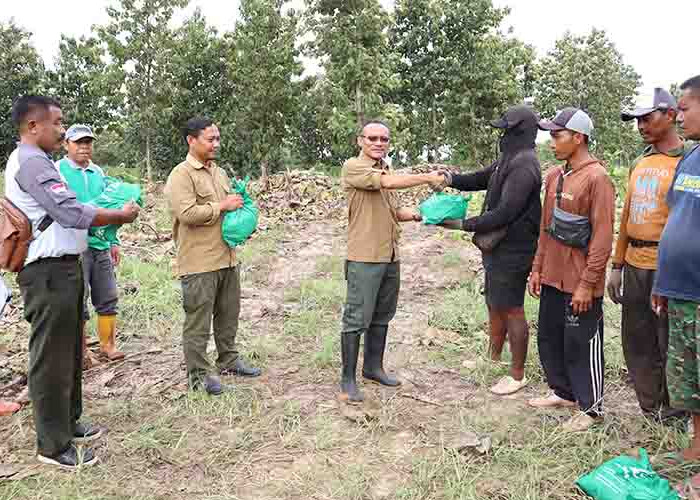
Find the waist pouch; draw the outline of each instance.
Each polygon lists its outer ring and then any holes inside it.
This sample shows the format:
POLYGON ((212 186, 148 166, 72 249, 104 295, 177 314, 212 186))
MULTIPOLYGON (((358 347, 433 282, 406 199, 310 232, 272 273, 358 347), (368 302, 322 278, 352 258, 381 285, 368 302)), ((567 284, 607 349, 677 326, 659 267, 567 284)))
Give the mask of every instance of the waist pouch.
POLYGON ((592 229, 589 218, 567 212, 555 206, 553 212, 552 218, 547 232, 555 239, 565 245, 576 248, 587 248, 590 241, 592 229))
POLYGON ((556 200, 550 224, 547 231, 553 238, 565 245, 575 248, 587 248, 590 241, 592 230, 589 218, 584 216, 570 213, 560 208, 563 188, 563 183, 565 175, 563 171, 558 180, 556 195, 556 200))

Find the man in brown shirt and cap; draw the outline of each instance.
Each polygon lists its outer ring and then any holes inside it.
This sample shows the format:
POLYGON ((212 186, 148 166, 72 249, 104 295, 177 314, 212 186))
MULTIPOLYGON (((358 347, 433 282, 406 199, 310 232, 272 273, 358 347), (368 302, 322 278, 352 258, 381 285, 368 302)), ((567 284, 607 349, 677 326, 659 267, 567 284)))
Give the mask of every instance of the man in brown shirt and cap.
POLYGON ((594 125, 588 115, 580 109, 566 107, 551 121, 541 120, 539 128, 550 131, 552 146, 557 159, 566 161, 564 168, 551 168, 545 178, 545 190, 539 241, 529 283, 530 294, 540 298, 538 344, 540 359, 552 392, 548 397, 529 400, 531 406, 540 408, 579 407, 581 411, 564 424, 564 430, 571 432, 586 430, 602 416, 604 362, 603 353, 603 301, 606 265, 612 249, 614 213, 614 186, 603 165, 589 153, 588 141, 594 125))
POLYGON ((347 297, 342 320, 341 346, 342 352, 341 400, 358 404, 364 399, 356 384, 356 368, 361 334, 365 332, 363 375, 366 379, 387 386, 397 386, 401 383, 384 371, 383 362, 389 323, 396 312, 400 283, 399 249, 400 222, 421 220, 420 214, 415 209, 399 208, 393 190, 409 188, 426 184, 441 186, 444 182, 443 174, 394 175, 385 160, 389 148, 390 136, 389 127, 382 121, 370 121, 365 123, 357 139, 360 155, 345 162, 342 171, 342 184, 346 192, 348 204, 348 247, 345 273, 347 282, 347 297))

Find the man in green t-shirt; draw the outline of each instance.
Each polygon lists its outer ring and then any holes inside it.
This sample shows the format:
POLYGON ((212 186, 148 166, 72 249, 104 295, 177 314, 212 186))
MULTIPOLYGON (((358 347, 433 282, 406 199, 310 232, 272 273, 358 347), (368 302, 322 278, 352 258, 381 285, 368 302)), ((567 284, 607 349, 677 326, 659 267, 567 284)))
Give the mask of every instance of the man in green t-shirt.
MULTIPOLYGON (((115 268, 120 263, 120 248, 118 239, 111 241, 105 237, 104 231, 100 232, 100 228, 92 228, 87 232, 88 248, 82 256, 85 292, 84 322, 89 319, 87 304, 89 294, 98 317, 97 329, 100 345, 100 353, 110 361, 123 358, 124 354, 116 349, 116 321, 118 297, 115 268)), ((68 187, 75 192, 78 200, 82 203, 86 203, 98 197, 105 190, 105 175, 101 168, 92 162, 94 135, 89 125, 75 124, 66 131, 65 144, 67 155, 56 164, 68 187)), ((83 335, 84 363, 88 368, 95 362, 86 346, 86 339, 83 321, 83 335)))

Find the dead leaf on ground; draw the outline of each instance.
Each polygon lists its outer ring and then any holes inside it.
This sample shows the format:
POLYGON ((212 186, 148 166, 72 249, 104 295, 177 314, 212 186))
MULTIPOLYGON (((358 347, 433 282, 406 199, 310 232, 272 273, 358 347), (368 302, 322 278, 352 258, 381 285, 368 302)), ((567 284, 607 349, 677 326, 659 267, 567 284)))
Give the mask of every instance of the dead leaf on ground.
POLYGON ((341 415, 349 420, 359 424, 365 424, 371 421, 379 419, 381 411, 381 403, 377 400, 373 398, 368 398, 360 405, 354 405, 341 402, 339 404, 339 408, 341 415))
POLYGON ((428 347, 431 346, 441 347, 451 343, 453 344, 460 343, 462 339, 458 333, 451 331, 438 329, 434 327, 430 327, 423 332, 422 333, 420 339, 420 344, 428 347))
POLYGON ((24 466, 20 465, 10 465, 0 464, 0 482, 5 481, 18 481, 35 475, 39 473, 39 466, 37 465, 24 466))
POLYGON ((443 435, 443 442, 446 449, 454 450, 463 455, 471 454, 484 455, 490 451, 492 446, 492 441, 490 436, 481 436, 471 431, 463 431, 455 434, 448 433, 443 435))

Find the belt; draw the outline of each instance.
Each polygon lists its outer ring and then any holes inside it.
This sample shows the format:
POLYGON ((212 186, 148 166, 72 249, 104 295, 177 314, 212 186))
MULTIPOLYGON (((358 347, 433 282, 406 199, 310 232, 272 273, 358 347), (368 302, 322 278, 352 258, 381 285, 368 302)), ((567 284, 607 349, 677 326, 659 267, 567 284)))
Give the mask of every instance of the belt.
POLYGON ((653 247, 657 247, 659 244, 659 242, 653 241, 638 240, 638 239, 629 238, 629 243, 632 247, 637 248, 653 247))
POLYGON ((31 263, 44 262, 66 262, 77 261, 81 258, 79 255, 66 255, 58 257, 46 257, 40 258, 31 263))

